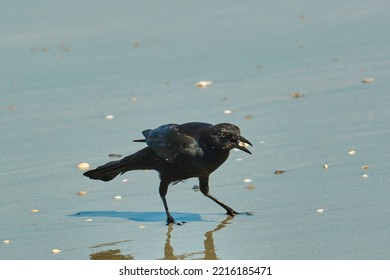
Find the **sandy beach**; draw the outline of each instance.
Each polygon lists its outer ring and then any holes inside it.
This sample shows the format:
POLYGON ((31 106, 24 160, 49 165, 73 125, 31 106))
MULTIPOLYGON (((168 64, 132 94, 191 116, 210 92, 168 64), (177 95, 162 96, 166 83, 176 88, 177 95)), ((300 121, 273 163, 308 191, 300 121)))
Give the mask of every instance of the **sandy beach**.
POLYGON ((0 12, 0 167, 0 260, 167 259, 284 259, 386 259, 390 259, 390 187, 390 125, 390 39, 388 35, 390 2, 385 0, 361 1, 235 1, 95 1, 93 5, 76 1, 14 1, 4 0, 0 12), (191 121, 216 123, 229 122, 239 126, 243 136, 253 142, 252 155, 232 150, 229 160, 210 176, 210 189, 212 194, 238 211, 254 213, 231 218, 225 215, 224 210, 196 190, 197 180, 191 179, 170 187, 167 198, 173 217, 186 223, 182 226, 166 226, 164 209, 158 193, 158 174, 153 171, 137 171, 126 173, 110 182, 93 181, 83 176, 78 164, 87 163, 93 168, 144 148, 144 144, 131 142, 142 137, 142 130, 168 123, 184 123, 191 121))

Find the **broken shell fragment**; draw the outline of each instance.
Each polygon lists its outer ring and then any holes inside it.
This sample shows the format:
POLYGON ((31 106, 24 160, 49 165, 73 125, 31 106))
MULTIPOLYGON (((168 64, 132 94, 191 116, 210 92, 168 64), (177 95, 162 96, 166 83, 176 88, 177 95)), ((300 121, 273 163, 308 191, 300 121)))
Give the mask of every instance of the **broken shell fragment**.
POLYGON ((366 78, 362 80, 362 83, 366 83, 364 84, 371 83, 372 83, 376 80, 373 78, 366 78))
POLYGON ((81 191, 76 194, 80 196, 85 196, 87 194, 86 191, 81 191))
POLYGON ((295 92, 291 94, 291 97, 296 98, 300 98, 305 96, 301 93, 299 92, 295 92))
POLYGON ((52 251, 50 251, 54 254, 58 254, 62 252, 61 251, 60 249, 52 249, 52 251))
POLYGON ((228 109, 226 110, 224 110, 224 114, 232 114, 233 111, 228 109))
POLYGON ((40 211, 37 209, 33 209, 32 208, 31 213, 38 213, 40 211))
POLYGON ((81 170, 85 170, 89 169, 90 166, 91 165, 85 162, 81 162, 83 163, 79 163, 77 166, 78 169, 81 170))
POLYGON ((122 198, 122 196, 118 195, 119 196, 114 196, 113 199, 117 200, 121 200, 122 198))
POLYGON ((329 166, 329 165, 325 163, 324 165, 323 163, 323 168, 324 170, 328 170, 329 166))
POLYGON ((10 244, 11 241, 9 240, 3 240, 3 244, 7 244, 6 245, 10 244))
POLYGON ((275 175, 279 175, 284 173, 287 171, 280 170, 276 170, 274 173, 275 175))
POLYGON ((247 147, 251 146, 249 144, 245 142, 239 141, 238 145, 241 147, 249 148, 247 147))
POLYGON ((321 208, 320 208, 316 210, 316 212, 321 214, 325 212, 325 209, 321 208))
POLYGON ((200 81, 196 83, 196 86, 200 88, 204 88, 212 84, 212 81, 200 81))
POLYGON ((350 155, 355 155, 356 153, 356 151, 355 150, 351 150, 347 153, 350 155))
POLYGON ((249 179, 244 179, 243 182, 246 183, 251 183, 252 181, 252 179, 251 179, 247 178, 249 179))

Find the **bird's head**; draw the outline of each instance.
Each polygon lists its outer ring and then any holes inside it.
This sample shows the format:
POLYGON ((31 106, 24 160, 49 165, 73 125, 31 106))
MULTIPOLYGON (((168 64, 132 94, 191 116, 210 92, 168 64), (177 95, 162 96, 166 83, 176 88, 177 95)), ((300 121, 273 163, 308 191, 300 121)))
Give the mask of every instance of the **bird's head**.
POLYGON ((210 133, 213 145, 221 149, 225 149, 230 150, 236 148, 241 150, 247 153, 252 154, 247 148, 248 145, 253 146, 247 139, 240 135, 240 129, 236 126, 232 124, 226 123, 222 123, 216 125, 212 127, 210 133))

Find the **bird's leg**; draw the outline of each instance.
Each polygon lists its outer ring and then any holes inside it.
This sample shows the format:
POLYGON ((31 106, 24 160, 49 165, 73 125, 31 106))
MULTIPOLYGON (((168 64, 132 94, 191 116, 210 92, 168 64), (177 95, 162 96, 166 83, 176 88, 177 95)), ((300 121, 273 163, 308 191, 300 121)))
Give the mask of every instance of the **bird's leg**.
POLYGON ((199 183, 200 191, 207 197, 211 199, 222 207, 226 210, 228 215, 233 216, 234 216, 240 213, 235 211, 230 207, 226 205, 210 194, 209 193, 209 176, 205 177, 199 177, 199 183))
POLYGON ((166 180, 161 179, 159 188, 159 192, 161 199, 162 199, 165 210, 167 217, 167 225, 172 224, 170 223, 175 223, 175 221, 174 219, 169 212, 168 205, 167 206, 166 196, 169 184, 169 181, 164 181, 166 180))

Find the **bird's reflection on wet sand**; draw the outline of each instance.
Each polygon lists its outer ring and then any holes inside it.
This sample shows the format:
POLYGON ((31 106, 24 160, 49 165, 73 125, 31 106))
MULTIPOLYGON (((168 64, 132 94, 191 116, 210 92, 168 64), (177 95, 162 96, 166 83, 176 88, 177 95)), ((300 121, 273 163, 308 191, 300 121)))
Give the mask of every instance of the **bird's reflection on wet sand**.
MULTIPOLYGON (((174 240, 174 232, 177 225, 171 224, 167 226, 167 232, 164 246, 163 251, 163 256, 160 260, 181 260, 192 259, 215 260, 219 259, 217 255, 217 250, 215 246, 214 237, 214 233, 224 228, 229 224, 233 217, 227 215, 225 219, 216 226, 208 231, 204 235, 204 247, 198 251, 185 253, 176 255, 173 247, 171 241, 174 240)), ((123 254, 120 249, 112 249, 99 251, 95 253, 90 254, 90 260, 131 260, 136 258, 133 255, 123 254)), ((116 242, 94 245, 91 249, 110 247, 114 246, 120 243, 129 242, 131 240, 125 240, 123 241, 116 242)))

